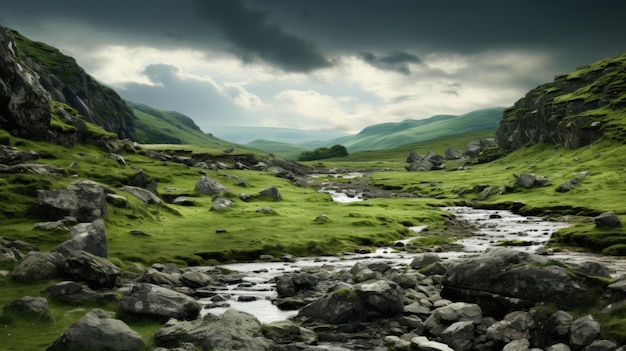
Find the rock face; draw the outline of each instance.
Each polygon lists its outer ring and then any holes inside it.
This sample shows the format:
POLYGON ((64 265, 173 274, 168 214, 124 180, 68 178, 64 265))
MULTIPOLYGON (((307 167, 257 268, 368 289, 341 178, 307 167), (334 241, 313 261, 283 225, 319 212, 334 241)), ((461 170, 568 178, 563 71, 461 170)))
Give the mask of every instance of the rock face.
POLYGON ((73 324, 47 348, 48 351, 75 350, 109 351, 109 350, 128 351, 140 351, 145 350, 146 346, 138 333, 128 327, 123 321, 111 318, 105 311, 98 309, 94 309, 73 324))
POLYGON ((24 65, 18 56, 18 49, 12 34, 8 29, 0 26, 0 126, 15 135, 39 139, 43 139, 50 124, 51 114, 51 99, 46 89, 40 82, 40 78, 36 72, 24 65))
POLYGON ((504 115, 496 134, 496 140, 499 146, 506 149, 517 149, 527 144, 547 143, 570 148, 578 148, 591 143, 604 134, 602 118, 607 112, 598 110, 602 108, 617 110, 625 107, 622 97, 623 89, 620 84, 624 77, 625 55, 621 55, 582 67, 571 73, 557 76, 553 82, 539 86, 529 92, 512 106, 504 111, 504 115))
MULTIPOLYGON (((131 110, 116 92, 100 84, 84 71, 73 58, 64 55, 56 49, 41 43, 34 43, 16 32, 2 28, 1 48, 8 48, 10 42, 6 39, 14 38, 17 43, 12 46, 14 52, 16 45, 22 56, 19 64, 27 71, 35 73, 39 77, 25 81, 31 86, 41 86, 49 96, 46 100, 43 95, 31 101, 46 101, 47 123, 45 118, 41 118, 41 114, 33 114, 31 118, 34 123, 27 126, 36 130, 47 129, 50 121, 50 100, 62 102, 76 109, 87 121, 103 127, 107 131, 116 133, 120 139, 135 139, 134 115, 131 110), (28 55, 32 51, 37 51, 37 55, 28 55), (23 50, 22 46, 31 48, 31 50, 23 50)), ((2 60, 6 62, 6 56, 3 52, 2 60)), ((32 103, 32 107, 38 106, 32 103)), ((34 112, 41 109, 33 109, 34 112)), ((30 91, 25 88, 24 92, 30 91)))
POLYGON ((484 309, 494 305, 498 306, 499 311, 487 311, 494 316, 505 312, 533 306, 537 303, 542 302, 554 303, 563 307, 572 307, 591 303, 589 299, 591 295, 588 289, 596 287, 605 288, 600 280, 583 280, 570 272, 576 270, 562 265, 551 264, 545 257, 504 248, 490 250, 481 256, 453 262, 448 266, 448 273, 443 283, 444 287, 441 295, 452 300, 473 301, 481 305, 484 309))

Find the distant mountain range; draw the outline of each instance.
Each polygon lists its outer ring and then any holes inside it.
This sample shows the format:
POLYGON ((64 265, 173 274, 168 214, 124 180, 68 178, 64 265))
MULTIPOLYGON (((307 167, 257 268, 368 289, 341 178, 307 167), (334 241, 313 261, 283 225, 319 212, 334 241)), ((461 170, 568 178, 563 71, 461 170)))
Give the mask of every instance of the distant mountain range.
POLYGON ((199 145, 215 143, 216 140, 226 140, 231 143, 239 144, 287 158, 296 159, 304 151, 340 144, 344 146, 351 152, 391 149, 407 144, 421 142, 448 136, 485 131, 496 131, 501 120, 504 108, 498 107, 479 110, 462 115, 437 115, 426 119, 418 120, 408 119, 400 122, 377 124, 367 127, 355 135, 348 135, 339 131, 325 130, 307 130, 284 128, 260 127, 212 127, 211 133, 204 133, 190 117, 174 111, 164 111, 141 104, 126 101, 127 105, 132 109, 135 117, 137 139, 140 143, 193 144, 199 145))
MULTIPOLYGON (((387 123, 377 124, 367 127, 355 135, 348 135, 330 139, 327 132, 325 139, 307 141, 306 131, 298 130, 281 129, 282 133, 269 133, 262 138, 251 141, 246 145, 287 158, 297 158, 303 151, 310 150, 320 147, 329 147, 336 144, 344 145, 351 152, 392 149, 403 145, 431 140, 443 137, 485 131, 496 131, 502 118, 504 107, 495 107, 474 111, 460 116, 452 115, 437 115, 426 119, 418 120, 410 119, 395 123, 387 123), (289 134, 290 131, 296 131, 293 135, 289 134), (298 141, 288 142, 295 139, 298 141)), ((265 131, 272 130, 264 128, 245 127, 246 133, 261 135, 265 131)), ((230 127, 232 132, 244 127, 230 127)), ((315 139, 309 135, 308 139, 315 139)))

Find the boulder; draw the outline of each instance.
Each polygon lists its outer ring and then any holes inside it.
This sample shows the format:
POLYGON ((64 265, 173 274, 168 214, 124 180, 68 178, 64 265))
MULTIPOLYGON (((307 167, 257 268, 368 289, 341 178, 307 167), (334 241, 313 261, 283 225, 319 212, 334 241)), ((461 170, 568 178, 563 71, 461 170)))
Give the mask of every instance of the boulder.
POLYGON ((46 290, 51 298, 62 301, 73 302, 79 302, 105 300, 112 295, 101 294, 95 291, 90 288, 85 284, 72 281, 64 281, 47 287, 46 290))
POLYGON ((479 156, 482 151, 486 148, 495 146, 497 145, 495 139, 475 139, 470 141, 466 146, 463 152, 463 155, 469 158, 473 158, 479 156))
POLYGON ((597 228, 612 228, 621 227, 621 222, 619 218, 615 213, 611 212, 605 212, 595 217, 594 218, 594 222, 597 228))
POLYGON ((503 351, 527 351, 529 350, 530 342, 526 339, 520 339, 518 340, 514 340, 506 344, 502 350, 503 351))
POLYGON ((350 270, 350 274, 351 273, 355 282, 363 282, 369 280, 380 278, 380 274, 370 269, 365 263, 361 262, 356 262, 350 270))
POLYGON ((443 343, 435 341, 432 341, 427 338, 423 336, 418 336, 411 339, 410 342, 411 346, 411 350, 426 351, 455 351, 447 345, 443 343))
POLYGON ((260 196, 268 198, 272 200, 282 200, 282 195, 276 186, 271 186, 271 187, 261 190, 259 193, 260 196))
POLYGON ((600 325, 591 315, 587 315, 579 318, 573 321, 570 327, 570 333, 569 344, 572 349, 578 349, 589 345, 599 336, 600 332, 600 325))
POLYGON ((480 304, 484 311, 488 311, 489 315, 497 316, 505 313, 533 306, 537 303, 554 303, 559 306, 566 307, 571 307, 589 304, 594 296, 591 292, 595 289, 604 290, 607 284, 600 279, 585 279, 569 272, 576 270, 561 264, 553 264, 546 257, 505 248, 497 248, 488 251, 482 255, 475 257, 457 260, 448 264, 448 271, 443 282, 442 297, 455 301, 472 301, 480 304))
POLYGON ((535 323, 531 315, 527 312, 520 311, 516 311, 506 315, 504 319, 493 324, 487 329, 487 336, 492 339, 508 343, 515 340, 529 339, 531 334, 531 330, 535 328, 535 323))
POLYGON ((462 302, 456 302, 445 306, 436 308, 426 320, 425 325, 429 332, 434 335, 439 336, 454 323, 462 321, 470 321, 475 324, 479 324, 482 320, 482 311, 479 305, 462 302))
POLYGON ((211 205, 210 211, 221 211, 229 208, 234 206, 235 204, 234 202, 230 200, 220 196, 216 196, 213 200, 212 207, 211 205))
POLYGON ((474 321, 470 320, 466 321, 462 321, 456 322, 452 324, 448 327, 441 333, 441 337, 442 341, 456 351, 470 351, 473 345, 474 333, 474 321))
POLYGON ((416 270, 419 270, 432 264, 436 262, 440 262, 443 260, 438 255, 431 253, 423 253, 425 254, 420 254, 416 256, 415 257, 410 263, 410 267, 416 270))
POLYGON ((205 195, 219 195, 230 194, 230 191, 224 186, 215 180, 205 175, 203 175, 198 181, 195 186, 195 190, 199 193, 205 195))
POLYGON ((333 324, 339 324, 362 319, 366 316, 367 312, 353 288, 341 288, 305 306, 299 311, 298 316, 302 316, 322 321, 333 324))
POLYGON ((51 351, 79 350, 102 351, 108 351, 112 350, 121 351, 142 351, 147 348, 141 337, 137 332, 129 328, 123 321, 112 318, 105 311, 98 309, 94 309, 89 312, 63 332, 46 350, 51 351))
POLYGON ((58 267, 63 264, 64 259, 62 255, 58 253, 30 251, 26 256, 13 270, 12 277, 14 281, 29 283, 33 282, 58 278, 60 275, 58 267))
POLYGON ((3 307, 2 316, 3 320, 10 320, 17 319, 28 320, 38 322, 52 322, 52 317, 48 305, 48 301, 43 297, 35 297, 27 296, 18 299, 12 300, 3 307))
POLYGON ((35 201, 32 207, 32 211, 34 215, 40 218, 51 220, 58 220, 68 216, 76 218, 80 222, 91 222, 107 214, 106 201, 106 194, 115 192, 109 188, 96 182, 90 181, 78 181, 71 184, 66 189, 46 190, 41 190, 37 191, 35 201))
POLYGON ((445 150, 444 155, 446 160, 456 160, 461 158, 462 156, 463 158, 463 153, 456 148, 452 146, 450 146, 445 150))
POLYGON ((106 259, 82 250, 75 250, 68 254, 62 266, 62 271, 68 276, 75 280, 87 283, 91 288, 112 288, 116 286, 119 278, 122 273, 121 269, 106 259))
POLYGON ((10 166, 19 164, 32 163, 40 158, 39 154, 31 150, 29 151, 23 151, 16 148, 8 147, 0 144, 0 164, 2 164, 10 166))
POLYGON ((613 342, 609 340, 594 340, 593 342, 584 348, 584 351, 616 351, 617 349, 617 345, 613 342))
POLYGON ((361 304, 370 316, 392 316, 402 312, 403 308, 404 294, 399 285, 389 280, 375 280, 368 281, 354 285, 354 289, 361 304))
POLYGON ((108 256, 107 239, 105 225, 103 219, 97 219, 90 223, 80 223, 74 226, 70 231, 70 239, 64 242, 52 250, 54 252, 59 252, 65 256, 69 255, 72 251, 79 250, 85 251, 97 256, 107 258, 108 256))
POLYGON ((171 348, 179 347, 183 343, 191 343, 199 346, 204 350, 231 350, 254 351, 272 350, 276 349, 275 343, 263 337, 261 323, 253 315, 233 309, 229 309, 219 316, 208 314, 203 317, 190 321, 182 321, 170 320, 159 330, 155 334, 154 338, 156 346, 171 348))
POLYGON ((141 201, 146 204, 160 204, 161 202, 160 198, 152 192, 146 189, 134 186, 123 186, 118 189, 129 193, 141 201))
POLYGON ((194 299, 184 294, 172 290, 148 283, 137 283, 132 286, 128 295, 122 297, 119 303, 120 309, 126 313, 156 317, 162 319, 175 318, 181 320, 189 320, 194 319, 198 316, 202 306, 194 299))

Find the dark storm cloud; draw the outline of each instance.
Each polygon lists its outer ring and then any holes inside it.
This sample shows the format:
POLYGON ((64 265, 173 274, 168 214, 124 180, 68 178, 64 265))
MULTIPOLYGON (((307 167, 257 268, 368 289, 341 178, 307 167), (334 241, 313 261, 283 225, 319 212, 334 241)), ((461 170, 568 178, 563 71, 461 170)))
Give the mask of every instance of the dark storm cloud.
POLYGON ((380 56, 368 52, 360 55, 363 60, 371 65, 380 69, 393 71, 407 75, 411 73, 409 64, 422 64, 421 59, 415 55, 404 52, 395 52, 380 56))
POLYGON ((196 8, 196 14, 200 17, 217 23, 231 43, 235 48, 235 52, 245 61, 253 61, 259 59, 276 65, 287 71, 301 71, 306 72, 321 68, 330 67, 330 62, 319 50, 317 46, 313 41, 302 38, 288 32, 277 23, 271 19, 268 13, 254 10, 246 7, 238 0, 198 0, 195 2, 196 8))

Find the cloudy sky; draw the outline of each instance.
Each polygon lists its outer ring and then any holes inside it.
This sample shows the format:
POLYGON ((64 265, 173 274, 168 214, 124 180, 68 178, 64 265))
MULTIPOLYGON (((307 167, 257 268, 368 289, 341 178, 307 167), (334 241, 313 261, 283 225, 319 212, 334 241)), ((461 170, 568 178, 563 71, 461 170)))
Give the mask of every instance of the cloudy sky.
POLYGON ((0 23, 17 30, 31 39, 47 43, 76 58, 78 63, 96 79, 118 91, 123 98, 162 109, 178 111, 192 117, 206 133, 214 126, 263 126, 308 129, 331 129, 354 133, 371 124, 425 118, 438 114, 462 114, 481 108, 511 105, 529 90, 579 66, 626 51, 626 0, 612 0, 298 0, 119 0, 97 1, 73 0, 1 0, 0 23))

